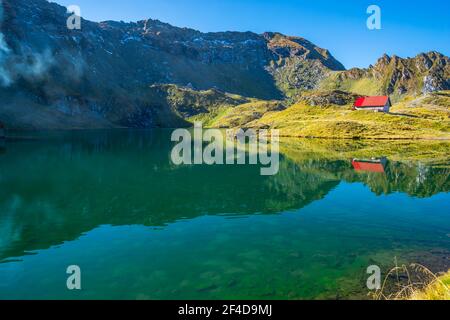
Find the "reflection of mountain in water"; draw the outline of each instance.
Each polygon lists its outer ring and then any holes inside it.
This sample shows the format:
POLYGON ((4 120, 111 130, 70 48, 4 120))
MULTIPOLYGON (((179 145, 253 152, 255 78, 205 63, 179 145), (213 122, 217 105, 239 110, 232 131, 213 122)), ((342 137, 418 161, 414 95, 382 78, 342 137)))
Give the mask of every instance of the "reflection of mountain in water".
POLYGON ((450 168, 426 166, 420 163, 410 163, 388 162, 385 170, 385 174, 375 173, 357 174, 346 172, 340 177, 345 180, 351 182, 356 182, 360 181, 365 183, 372 191, 378 195, 385 194, 389 194, 395 192, 401 192, 416 197, 430 197, 441 192, 448 192, 450 189, 450 168))
POLYGON ((312 186, 317 185, 318 181, 322 182, 327 181, 336 185, 341 181, 350 182, 361 182, 368 186, 372 192, 378 195, 399 192, 407 194, 414 197, 430 197, 441 192, 448 192, 450 189, 450 168, 444 167, 427 166, 420 163, 406 162, 408 163, 396 162, 387 162, 384 173, 378 172, 365 172, 357 171, 352 167, 351 160, 337 160, 331 161, 324 159, 317 160, 313 159, 297 163, 286 161, 282 162, 280 172, 278 176, 273 177, 274 181, 280 180, 277 184, 285 186, 290 183, 295 190, 295 192, 299 192, 307 186, 312 186))
POLYGON ((359 173, 354 170, 350 160, 317 160, 312 158, 296 162, 282 157, 279 174, 272 177, 261 177, 257 166, 191 166, 175 167, 170 164, 170 152, 169 137, 167 133, 133 132, 91 132, 44 135, 39 140, 15 142, 7 146, 6 152, 0 156, 0 259, 22 255, 27 251, 42 249, 74 239, 100 225, 123 225, 140 224, 150 226, 160 226, 185 218, 192 218, 207 214, 239 214, 272 213, 301 208, 324 197, 342 181, 364 183, 377 194, 399 191, 413 196, 428 197, 440 192, 449 190, 449 169, 391 162, 387 164, 386 173, 359 173))

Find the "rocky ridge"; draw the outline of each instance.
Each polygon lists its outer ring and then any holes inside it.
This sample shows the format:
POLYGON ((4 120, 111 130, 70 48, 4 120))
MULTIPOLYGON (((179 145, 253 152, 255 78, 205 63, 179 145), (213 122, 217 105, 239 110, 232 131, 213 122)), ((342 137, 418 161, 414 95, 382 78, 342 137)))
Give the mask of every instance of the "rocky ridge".
MULTIPOLYGON (((57 129, 125 127, 169 127, 190 126, 189 118, 217 111, 221 107, 243 106, 252 101, 286 101, 283 105, 302 100, 315 105, 334 104, 348 104, 355 95, 378 94, 391 94, 394 99, 403 95, 417 95, 450 88, 450 62, 448 57, 436 52, 431 52, 406 59, 384 55, 375 65, 368 68, 347 70, 328 50, 319 47, 304 38, 288 36, 274 32, 259 34, 248 32, 225 32, 205 33, 187 28, 180 28, 152 19, 129 23, 108 21, 98 23, 82 20, 82 30, 70 30, 65 26, 69 15, 64 7, 44 0, 0 0, 0 94, 2 101, 0 108, 0 121, 10 128, 57 129)), ((262 102, 256 110, 271 110, 262 102)))

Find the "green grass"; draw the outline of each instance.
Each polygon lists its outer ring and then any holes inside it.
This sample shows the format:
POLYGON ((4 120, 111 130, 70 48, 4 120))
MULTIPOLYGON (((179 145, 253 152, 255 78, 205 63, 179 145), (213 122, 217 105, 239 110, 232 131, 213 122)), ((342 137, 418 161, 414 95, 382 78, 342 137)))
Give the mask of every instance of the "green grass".
POLYGON ((250 102, 235 106, 220 106, 215 108, 211 108, 209 112, 190 117, 187 120, 192 123, 199 121, 202 122, 204 127, 211 128, 230 128, 243 127, 250 122, 259 119, 268 112, 275 111, 279 111, 285 108, 281 101, 264 101, 253 99, 250 102))
MULTIPOLYGON (((205 127, 214 128, 266 128, 279 129, 281 136, 294 137, 345 139, 450 139, 450 91, 439 92, 419 97, 402 97, 393 106, 390 113, 376 113, 372 111, 352 111, 352 103, 356 95, 339 91, 326 91, 322 90, 305 92, 299 97, 300 101, 286 108, 287 102, 275 100, 269 101, 233 95, 213 89, 202 91, 198 91, 188 88, 171 85, 156 86, 165 96, 166 102, 175 113, 190 123, 202 122, 205 127), (348 105, 340 106, 331 104, 343 100, 348 105), (309 104, 319 104, 314 106, 309 104)), ((375 85, 367 79, 362 79, 352 83, 347 89, 361 92, 363 87, 368 93, 377 90, 375 85)))
POLYGON ((328 91, 335 90, 340 90, 361 95, 367 95, 369 96, 374 95, 378 95, 382 93, 382 84, 372 78, 365 77, 360 79, 355 80, 349 79, 339 79, 339 73, 335 73, 328 78, 323 81, 322 82, 319 89, 328 91))
POLYGON ((223 115, 228 113, 233 107, 231 106, 219 106, 215 108, 208 111, 210 112, 200 114, 187 118, 188 121, 193 124, 195 122, 200 122, 202 123, 204 127, 216 127, 214 124, 216 120, 217 119, 221 118, 223 115))
POLYGON ((262 117, 248 124, 249 127, 279 129, 282 136, 352 139, 450 139, 450 122, 449 118, 450 104, 450 97, 444 92, 423 98, 412 100, 407 99, 393 106, 389 114, 366 111, 352 111, 350 105, 344 106, 313 107, 301 102, 294 105, 285 110, 278 112, 269 112, 262 117))
POLYGON ((216 116, 213 120, 208 123, 210 127, 221 128, 229 128, 242 127, 251 122, 259 119, 269 112, 278 111, 284 109, 283 104, 279 101, 254 101, 249 103, 244 104, 234 107, 225 109, 225 110, 216 116))

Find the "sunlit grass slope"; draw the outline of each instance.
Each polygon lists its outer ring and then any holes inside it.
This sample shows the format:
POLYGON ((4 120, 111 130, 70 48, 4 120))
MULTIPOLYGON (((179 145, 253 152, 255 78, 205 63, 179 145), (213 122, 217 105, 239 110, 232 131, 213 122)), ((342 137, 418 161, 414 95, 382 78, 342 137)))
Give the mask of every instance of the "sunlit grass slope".
POLYGON ((280 129, 281 136, 300 137, 343 138, 354 139, 358 138, 371 139, 450 139, 450 91, 433 94, 415 99, 405 98, 393 106, 389 114, 379 113, 368 111, 351 111, 351 105, 341 106, 332 105, 326 106, 311 106, 304 102, 300 102, 282 111, 268 112, 261 118, 249 123, 248 127, 280 129))

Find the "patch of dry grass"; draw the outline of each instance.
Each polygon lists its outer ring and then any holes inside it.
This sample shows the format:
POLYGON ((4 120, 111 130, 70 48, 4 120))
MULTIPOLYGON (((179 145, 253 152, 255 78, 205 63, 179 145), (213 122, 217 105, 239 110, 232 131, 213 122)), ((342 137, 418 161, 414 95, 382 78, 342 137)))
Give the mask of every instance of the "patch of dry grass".
POLYGON ((404 265, 395 267, 390 270, 386 276, 381 289, 374 294, 373 298, 377 300, 450 300, 450 271, 442 275, 436 275, 427 268, 418 264, 412 264, 408 267, 404 265), (397 291, 388 294, 384 292, 390 278, 397 278, 397 291), (404 278, 406 274, 406 281, 400 281, 400 273, 404 278))
POLYGON ((409 298, 411 300, 450 300, 450 271, 447 273, 437 278, 431 283, 423 290, 413 292, 409 298))

